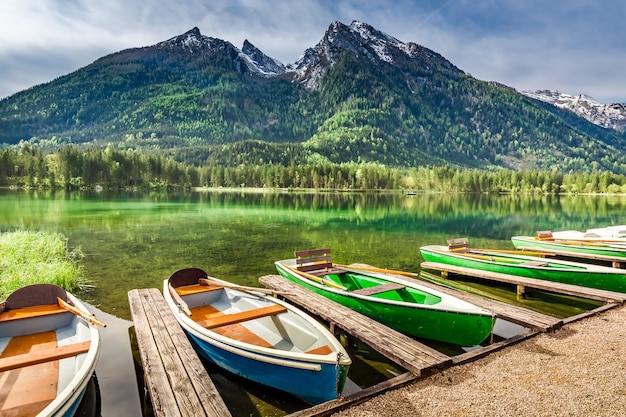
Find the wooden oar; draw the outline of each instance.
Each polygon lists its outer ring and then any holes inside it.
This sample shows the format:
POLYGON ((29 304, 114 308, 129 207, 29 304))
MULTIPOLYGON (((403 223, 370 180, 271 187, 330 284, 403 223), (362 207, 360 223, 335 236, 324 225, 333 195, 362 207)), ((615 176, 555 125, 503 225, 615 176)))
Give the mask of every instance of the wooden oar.
POLYGON ((284 291, 279 291, 266 288, 245 286, 234 284, 218 283, 210 280, 206 278, 201 278, 197 280, 200 285, 211 286, 215 286, 219 287, 235 289, 245 291, 257 292, 265 294, 277 294, 282 295, 291 293, 284 291))
POLYGON ((285 264, 281 263, 281 265, 296 274, 301 275, 309 279, 328 286, 345 291, 347 288, 332 281, 323 279, 323 278, 298 270, 292 267, 285 264))
POLYGON ((375 267, 357 266, 353 265, 349 265, 333 264, 333 266, 346 269, 354 269, 375 272, 393 274, 406 276, 413 277, 419 277, 419 274, 397 270, 393 270, 375 267))
POLYGON ((168 286, 170 294, 174 300, 178 305, 178 306, 183 312, 189 316, 192 316, 192 313, 189 308, 187 304, 180 296, 172 285, 168 283, 168 286))
POLYGON ((485 250, 487 249, 472 249, 472 251, 477 252, 482 252, 487 251, 491 253, 498 253, 514 255, 532 256, 539 257, 545 257, 549 255, 549 254, 545 252, 541 252, 521 250, 509 250, 491 249, 485 250))
POLYGON ((92 324, 101 326, 106 328, 106 325, 97 319, 93 316, 84 312, 73 306, 61 299, 61 298, 57 297, 57 302, 59 306, 68 311, 76 315, 86 321, 92 324))

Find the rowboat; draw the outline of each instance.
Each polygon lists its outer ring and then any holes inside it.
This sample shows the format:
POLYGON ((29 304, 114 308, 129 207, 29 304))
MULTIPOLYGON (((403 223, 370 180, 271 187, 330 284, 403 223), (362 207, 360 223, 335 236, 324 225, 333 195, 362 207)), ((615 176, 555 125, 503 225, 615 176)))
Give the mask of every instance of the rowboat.
POLYGON ((93 376, 100 349, 100 340, 97 325, 101 323, 93 317, 78 299, 61 288, 50 284, 37 284, 24 287, 13 292, 0 307, 0 416, 46 416, 65 417, 74 416, 93 376))
POLYGON ((426 287, 376 268, 336 265, 332 263, 329 249, 312 250, 296 252, 296 258, 276 261, 275 266, 280 275, 316 293, 354 310, 400 332, 410 336, 435 340, 463 346, 473 346, 481 343, 491 334, 496 314, 444 293, 426 287))
POLYGON ((343 390, 351 360, 340 342, 323 326, 314 319, 295 307, 268 294, 269 290, 235 285, 225 281, 210 277, 200 268, 188 268, 177 271, 164 281, 163 293, 165 300, 196 349, 205 359, 232 373, 261 384, 287 392, 311 404, 317 404, 338 398, 343 390))
POLYGON ((596 265, 521 254, 514 251, 493 251, 477 249, 471 249, 467 246, 462 248, 451 246, 441 246, 434 245, 421 247, 420 252, 426 262, 435 262, 487 271, 526 277, 612 291, 626 292, 626 271, 621 269, 596 265))
POLYGON ((511 240, 515 248, 530 250, 555 251, 555 253, 564 254, 596 256, 621 259, 626 260, 626 239, 602 236, 598 233, 588 232, 566 231, 556 232, 552 233, 548 231, 539 231, 536 236, 513 236, 511 240))

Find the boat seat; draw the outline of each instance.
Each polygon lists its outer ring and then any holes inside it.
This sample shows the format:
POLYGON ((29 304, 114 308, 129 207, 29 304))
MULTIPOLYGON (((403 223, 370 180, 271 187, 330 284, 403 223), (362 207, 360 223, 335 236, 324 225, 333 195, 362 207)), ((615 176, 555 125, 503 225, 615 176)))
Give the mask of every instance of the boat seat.
POLYGON ((455 239, 451 239, 447 240, 448 246, 448 251, 450 252, 454 252, 461 253, 469 251, 469 245, 468 238, 457 238, 455 239))
POLYGON ((390 291, 405 289, 405 286, 400 284, 394 283, 386 283, 388 284, 379 285, 371 287, 360 289, 350 292, 354 294, 365 295, 372 295, 390 291))
POLYGON ((68 345, 60 346, 43 350, 39 350, 32 352, 5 357, 0 358, 0 372, 3 372, 24 367, 75 356, 88 351, 90 347, 90 341, 86 341, 68 345))
POLYGON ((275 304, 266 307, 262 307, 250 310, 208 318, 206 319, 197 321, 198 324, 208 329, 212 329, 228 325, 235 324, 268 316, 279 314, 287 311, 287 308, 279 304, 275 304))
POLYGON ((4 322, 9 321, 37 317, 54 314, 67 313, 67 310, 57 304, 47 304, 45 305, 41 305, 18 308, 6 311, 0 314, 0 322, 4 322))
POLYGON ((333 267, 331 253, 331 249, 319 249, 299 251, 295 251, 296 261, 296 269, 302 272, 306 272, 312 275, 319 276, 331 274, 337 274, 345 272, 344 270, 333 267))
POLYGON ((176 292, 181 296, 184 296, 198 293, 207 292, 223 289, 223 287, 215 285, 192 284, 190 285, 180 286, 175 288, 176 292))
POLYGON ((542 231, 537 231, 536 241, 537 240, 552 240, 555 238, 554 237, 551 231, 547 230, 540 230, 542 231))

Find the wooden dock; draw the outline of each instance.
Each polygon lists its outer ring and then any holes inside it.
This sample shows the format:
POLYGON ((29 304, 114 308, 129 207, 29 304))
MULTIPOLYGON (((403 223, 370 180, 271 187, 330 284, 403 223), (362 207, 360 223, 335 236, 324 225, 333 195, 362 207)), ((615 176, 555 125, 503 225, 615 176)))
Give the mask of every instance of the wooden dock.
POLYGON ((611 303, 623 303, 626 299, 626 294, 622 293, 579 286, 518 276, 507 274, 479 270, 477 269, 432 262, 421 262, 421 268, 455 273, 463 275, 512 284, 526 288, 531 288, 559 293, 589 299, 611 303))
POLYGON ((383 355, 414 374, 420 376, 431 373, 435 370, 449 367, 452 363, 450 357, 380 323, 326 298, 316 294, 278 275, 267 275, 258 279, 260 283, 269 288, 286 292, 282 296, 329 322, 331 327, 338 327, 367 344, 383 355))
POLYGON ((127 294, 144 371, 144 376, 152 404, 155 417, 193 417, 197 416, 214 417, 227 417, 231 415, 209 376, 206 370, 158 289, 133 289, 127 294))

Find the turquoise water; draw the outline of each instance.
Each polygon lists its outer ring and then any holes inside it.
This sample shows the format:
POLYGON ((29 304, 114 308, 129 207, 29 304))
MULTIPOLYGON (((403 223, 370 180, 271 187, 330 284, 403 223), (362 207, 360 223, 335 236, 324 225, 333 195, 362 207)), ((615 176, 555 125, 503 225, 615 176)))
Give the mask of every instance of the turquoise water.
MULTIPOLYGON (((176 270, 192 266, 202 268, 210 275, 244 285, 258 286, 258 277, 275 273, 273 261, 292 257, 295 250, 332 247, 334 261, 343 264, 357 262, 390 269, 418 272, 420 262, 419 247, 423 245, 444 244, 449 238, 468 237, 472 247, 499 249, 514 249, 509 239, 514 235, 532 235, 538 230, 578 230, 626 223, 626 198, 607 196, 540 196, 419 194, 411 197, 400 194, 319 194, 262 192, 197 192, 173 195, 157 193, 77 193, 0 190, 0 231, 41 230, 64 233, 71 248, 79 246, 85 255, 83 262, 86 274, 96 288, 80 297, 113 320, 120 320, 122 330, 114 337, 123 339, 129 325, 128 291, 134 288, 161 287, 163 280, 176 270)), ((536 301, 557 315, 575 314, 581 307, 552 299, 536 301)), ((240 414, 277 415, 298 405, 281 404, 268 406, 272 411, 254 411, 258 400, 240 414)), ((368 369, 373 368, 375 354, 364 349, 358 359, 368 369)), ((102 417, 116 415, 104 403, 102 417)), ((103 397, 107 396, 106 381, 100 381, 103 397)), ((478 284, 483 291, 491 291, 489 285, 478 284)), ((261 393, 249 394, 248 398, 266 395, 261 393)), ((233 382, 226 379, 223 383, 228 386, 233 382)), ((493 288, 498 294, 505 290, 493 288)))

